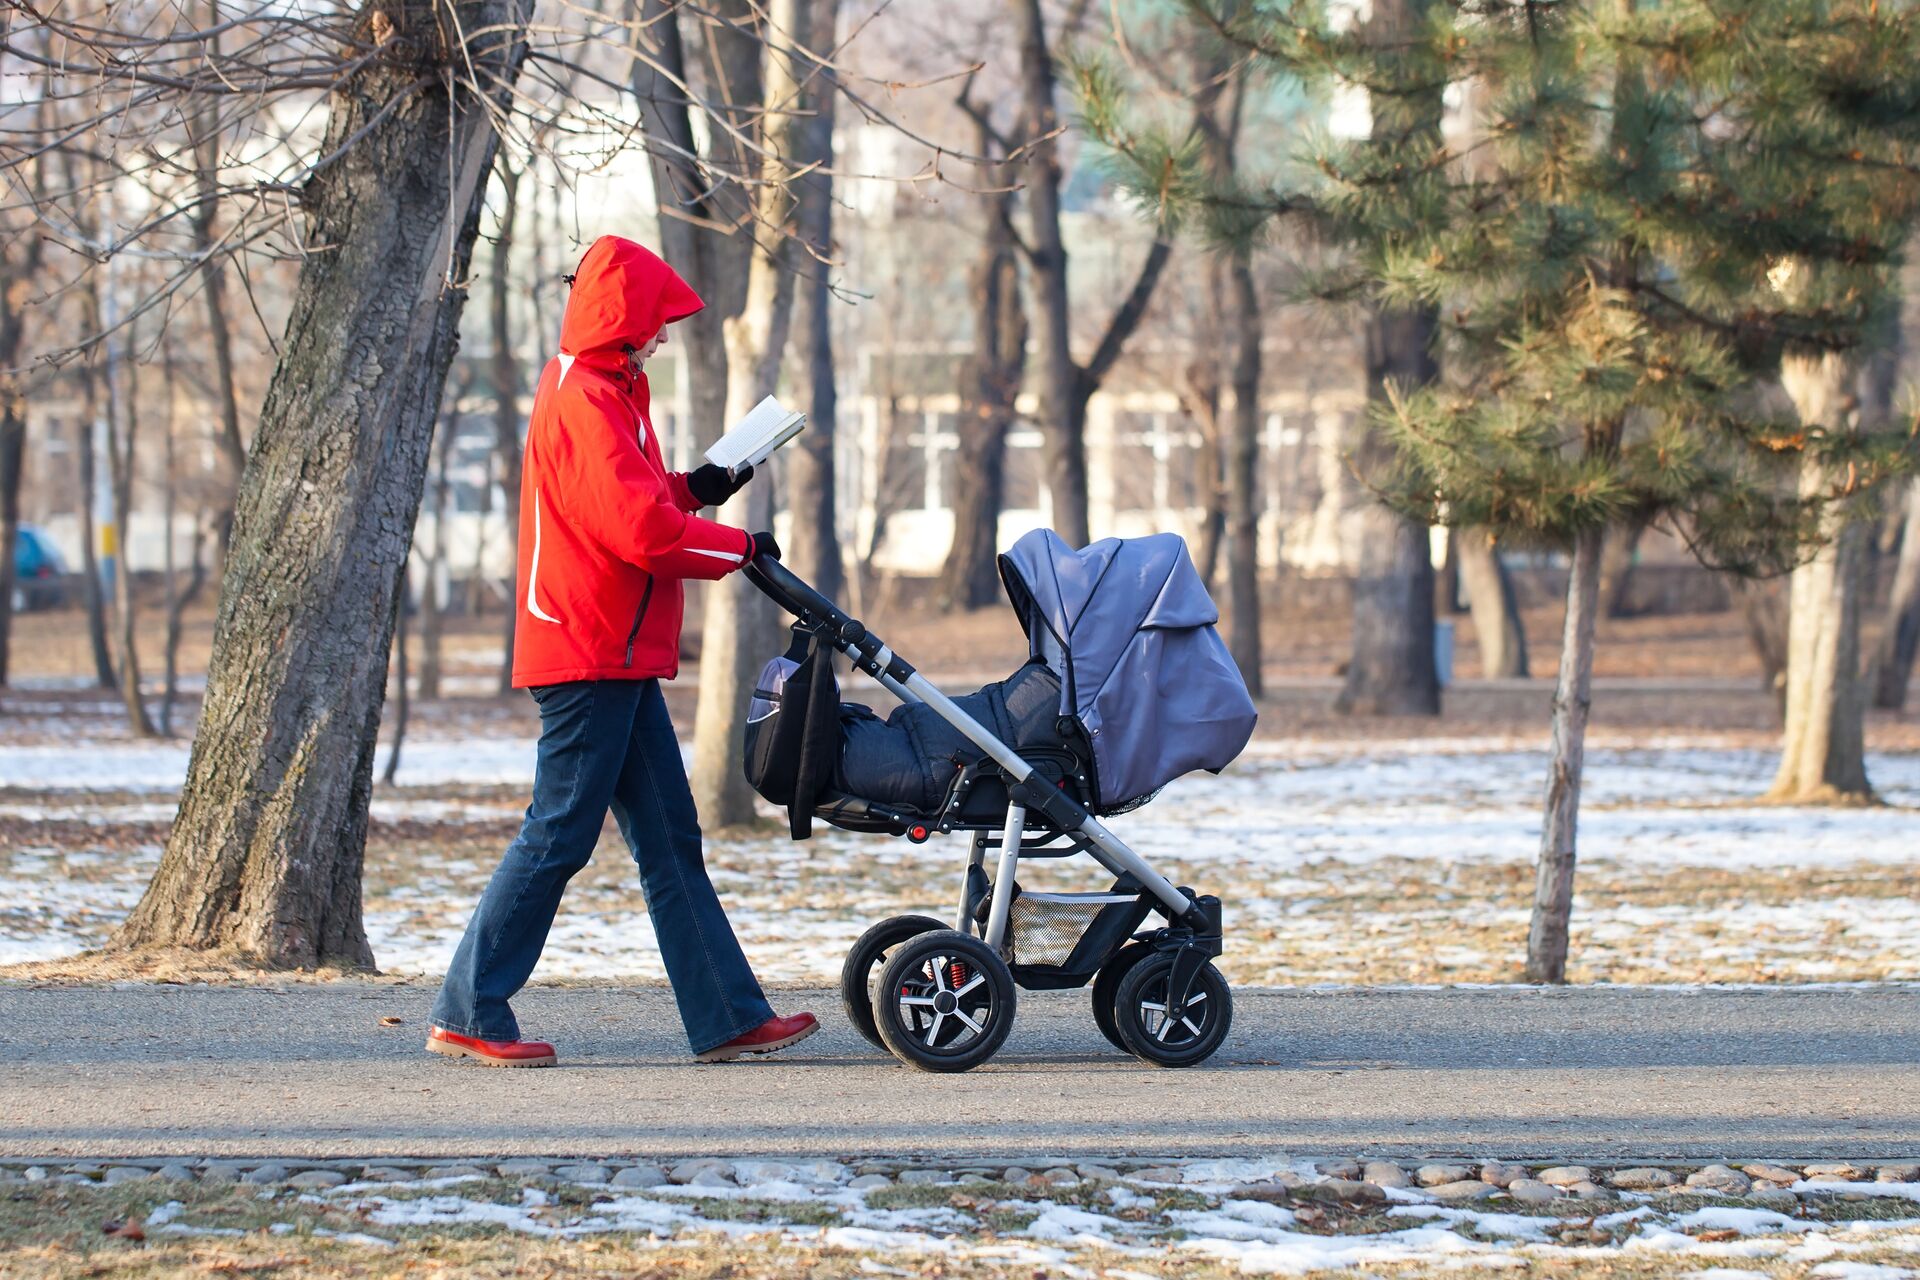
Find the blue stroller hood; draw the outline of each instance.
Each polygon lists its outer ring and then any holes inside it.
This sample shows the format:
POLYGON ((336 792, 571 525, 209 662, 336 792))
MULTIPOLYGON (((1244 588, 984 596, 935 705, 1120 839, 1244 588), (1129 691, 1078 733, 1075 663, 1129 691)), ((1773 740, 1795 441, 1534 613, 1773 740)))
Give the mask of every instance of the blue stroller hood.
POLYGON ((1051 530, 1030 531, 998 560, 1004 587, 1030 642, 1030 651, 1061 674, 1061 714, 1078 720, 1092 745, 1098 806, 1108 810, 1145 796, 1172 779, 1195 769, 1220 770, 1237 757, 1251 737, 1257 714, 1240 673, 1215 628, 1219 614, 1179 535, 1166 533, 1131 539, 1107 538, 1076 552, 1051 530))

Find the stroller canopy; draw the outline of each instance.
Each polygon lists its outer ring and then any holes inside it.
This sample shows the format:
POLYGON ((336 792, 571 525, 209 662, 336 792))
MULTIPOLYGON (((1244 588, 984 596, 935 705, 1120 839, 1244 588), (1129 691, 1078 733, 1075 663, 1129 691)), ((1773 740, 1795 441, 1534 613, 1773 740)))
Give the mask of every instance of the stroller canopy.
POLYGON ((1061 676, 1061 715, 1077 718, 1090 740, 1095 760, 1097 801, 1103 809, 1126 804, 1194 769, 1220 770, 1246 747, 1256 720, 1256 710, 1237 667, 1215 629, 1219 614, 1178 535, 1161 534, 1129 539, 1109 538, 1076 552, 1051 530, 1034 530, 998 559, 1004 586, 1029 640, 1031 654, 1048 662, 1061 676))

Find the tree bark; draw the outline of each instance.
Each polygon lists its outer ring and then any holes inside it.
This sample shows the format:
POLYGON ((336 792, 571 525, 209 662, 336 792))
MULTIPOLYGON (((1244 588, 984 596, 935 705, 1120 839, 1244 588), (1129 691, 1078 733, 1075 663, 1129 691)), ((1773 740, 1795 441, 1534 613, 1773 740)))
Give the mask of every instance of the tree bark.
POLYGON ((133 577, 127 554, 139 421, 138 365, 133 362, 131 334, 128 342, 119 350, 111 365, 126 365, 127 391, 123 396, 119 391, 118 368, 111 368, 107 440, 113 528, 118 551, 114 581, 114 608, 117 625, 117 672, 119 689, 131 733, 144 739, 158 735, 142 695, 137 640, 137 619, 133 577))
MULTIPOLYGON (((1351 657, 1337 709, 1351 715, 1438 715, 1440 691, 1434 651, 1433 574, 1428 530, 1370 500, 1358 520, 1361 532, 1354 582, 1351 657)), ((1381 403, 1390 384, 1418 388, 1439 376, 1433 346, 1438 314, 1432 307, 1393 311, 1377 304, 1369 310, 1364 333, 1368 404, 1381 403)), ((1437 149, 1444 105, 1439 85, 1370 93, 1372 139, 1377 143, 1396 143, 1411 135, 1430 133, 1437 149)), ((1408 39, 1424 20, 1428 0, 1376 0, 1367 21, 1367 41, 1387 48, 1408 39)), ((1362 475, 1388 459, 1388 448, 1363 416, 1358 424, 1359 448, 1355 451, 1362 475)))
MULTIPOLYGON (((991 606, 998 599, 999 585, 996 563, 999 518, 1004 505, 1006 438, 1016 415, 1016 402, 1025 370, 1027 327, 1020 286, 1010 175, 1002 165, 987 174, 988 192, 980 198, 986 215, 980 254, 972 273, 973 345, 961 377, 960 445, 952 504, 955 531, 935 591, 936 606, 947 612, 991 606)), ((984 125, 978 130, 978 145, 985 154, 993 141, 984 125)))
MULTIPOLYGON (((24 331, 23 309, 27 284, 25 272, 16 272, 11 255, 12 245, 0 246, 0 688, 8 683, 10 671, 10 647, 15 587, 15 549, 20 521, 20 491, 23 475, 26 426, 26 396, 22 377, 14 372, 24 331)), ((29 236, 37 247, 41 237, 29 236)))
MULTIPOLYGON (((517 540, 522 461, 522 442, 519 400, 522 377, 520 360, 512 340, 510 315, 512 247, 521 173, 503 161, 496 165, 503 193, 503 204, 489 271, 490 377, 494 403, 494 450, 500 466, 509 559, 507 598, 511 602, 517 580, 517 540)), ((517 610, 509 603, 502 622, 502 657, 497 688, 502 696, 511 692, 517 610)))
POLYGON ((447 497, 450 484, 449 467, 452 439, 458 419, 458 402, 465 381, 456 389, 453 408, 443 416, 436 433, 436 451, 431 455, 433 470, 431 510, 434 518, 434 542, 426 562, 424 578, 419 593, 419 634, 421 651, 417 688, 420 699, 439 699, 441 694, 443 615, 445 604, 441 597, 440 586, 447 562, 447 497))
MULTIPOLYGON (((793 164, 802 147, 803 118, 797 114, 802 80, 812 66, 796 44, 805 30, 803 0, 776 0, 768 6, 763 125, 767 156, 758 177, 756 222, 764 230, 750 258, 745 306, 724 324, 729 376, 726 421, 736 421, 775 389, 790 330, 794 279, 790 263, 791 245, 784 233, 793 214, 793 164)), ((758 672, 774 645, 779 625, 773 605, 737 573, 709 586, 703 628, 691 782, 696 805, 706 823, 723 828, 752 822, 757 800, 744 774, 744 733, 749 699, 758 672)), ((772 527, 772 487, 756 482, 742 492, 744 522, 751 531, 772 527)))
MULTIPOLYGON (((1428 530, 1373 502, 1357 517, 1362 529, 1354 580, 1351 655, 1344 687, 1335 704, 1338 711, 1360 715, 1437 715, 1440 710, 1440 691, 1434 653, 1433 571, 1428 530)), ((1416 386, 1432 381, 1439 373, 1430 348, 1437 317, 1431 310, 1390 311, 1375 309, 1367 319, 1365 351, 1370 403, 1383 399, 1390 382, 1416 386)), ((1385 446, 1362 420, 1358 456, 1362 470, 1382 460, 1385 446)))
POLYGON ((1591 686, 1604 529, 1595 527, 1576 534, 1568 583, 1562 646, 1553 704, 1551 745, 1544 820, 1528 944, 1526 977, 1529 982, 1559 984, 1566 982, 1572 900, 1576 866, 1576 841, 1585 738, 1591 703, 1591 686))
POLYGON ((1600 607, 1604 618, 1614 619, 1629 616, 1628 597, 1639 545, 1648 523, 1644 516, 1635 514, 1608 525, 1602 552, 1600 595, 1600 607))
POLYGON ((1249 255, 1243 251, 1234 253, 1229 268, 1232 402, 1228 421, 1227 510, 1230 625, 1229 649, 1252 696, 1263 693, 1260 595, 1258 573, 1258 527, 1260 511, 1258 472, 1261 426, 1259 399, 1262 325, 1249 255))
POLYGON ((1920 479, 1909 483, 1900 554, 1896 564, 1889 602, 1874 665, 1874 706, 1895 711, 1903 711, 1920 643, 1920 479))
MULTIPOLYGON (((796 233, 802 247, 794 258, 800 277, 793 321, 793 343, 808 413, 807 429, 786 461, 792 544, 791 557, 795 571, 830 599, 838 599, 844 585, 844 565, 837 528, 835 451, 838 409, 831 326, 830 270, 833 257, 832 176, 835 94, 829 67, 813 69, 801 106, 808 116, 798 130, 802 150, 796 161, 820 166, 797 181, 796 233)), ((813 0, 806 44, 817 53, 836 47, 838 0, 813 0)))
MULTIPOLYGON (((1866 691, 1859 672, 1860 618, 1866 531, 1849 500, 1830 502, 1822 517, 1823 542, 1812 558, 1792 571, 1789 588, 1784 742, 1780 766, 1767 798, 1790 803, 1856 803, 1873 798, 1864 765, 1864 712, 1866 691)), ((1843 354, 1815 356, 1783 356, 1780 378, 1804 425, 1838 432, 1850 430, 1852 360, 1843 354)), ((1802 463, 1801 492, 1808 497, 1828 489, 1830 478, 1819 461, 1810 458, 1802 463)))
POLYGON ((1083 399, 1079 397, 1079 371, 1071 352, 1071 311, 1068 289, 1068 256, 1060 224, 1062 168, 1058 152, 1055 73, 1040 0, 1011 0, 1019 46, 1020 89, 1024 106, 1024 138, 1027 143, 1025 188, 1029 227, 1027 245, 1040 332, 1037 349, 1043 441, 1042 466, 1051 500, 1053 528, 1073 547, 1083 547, 1090 541, 1083 399))
POLYGON ((334 90, 321 151, 339 158, 312 176, 304 190, 310 250, 300 270, 283 344, 240 484, 203 711, 176 822, 157 873, 112 946, 224 949, 264 966, 372 966, 362 924, 361 879, 374 755, 396 605, 422 491, 427 453, 458 331, 473 241, 497 142, 488 112, 502 109, 525 54, 526 0, 486 0, 463 12, 463 30, 483 32, 459 48, 429 0, 387 0, 361 19, 384 18, 386 52, 334 90), (492 101, 477 102, 463 82, 470 64, 492 101), (446 67, 448 75, 421 75, 422 61, 446 67))
POLYGON ((395 783, 409 723, 411 702, 409 687, 410 680, 407 618, 411 575, 410 566, 403 566, 400 587, 395 599, 392 626, 394 637, 393 649, 395 712, 388 754, 382 774, 383 783, 390 786, 395 783))
POLYGON ((1529 674, 1526 638, 1512 580, 1501 561, 1494 538, 1483 528, 1454 529, 1451 543, 1456 550, 1460 576, 1465 585, 1480 652, 1483 677, 1490 679, 1526 678, 1529 674))
POLYGON ((99 688, 116 689, 105 615, 106 608, 99 561, 94 503, 97 478, 94 440, 98 407, 97 373, 89 362, 83 366, 83 418, 76 426, 76 449, 79 531, 81 547, 83 597, 86 610, 87 632, 99 688))

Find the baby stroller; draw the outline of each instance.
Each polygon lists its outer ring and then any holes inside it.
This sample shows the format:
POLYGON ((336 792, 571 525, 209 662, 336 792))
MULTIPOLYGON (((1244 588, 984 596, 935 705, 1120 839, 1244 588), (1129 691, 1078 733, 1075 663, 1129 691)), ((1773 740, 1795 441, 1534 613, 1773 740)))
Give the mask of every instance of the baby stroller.
POLYGON ((967 860, 953 920, 904 915, 876 923, 850 950, 841 991, 849 1016, 863 1036, 915 1068, 964 1072, 992 1058, 1014 1022, 1016 990, 1091 987, 1094 1019, 1111 1044, 1156 1066, 1190 1066, 1212 1056, 1230 1029, 1231 992, 1212 962, 1222 951, 1221 903, 1169 882, 1099 820, 1150 801, 1164 782, 1197 768, 1220 770, 1244 749, 1256 712, 1237 669, 1213 627, 1219 615, 1178 536, 1104 540, 1076 552, 1051 531, 1037 530, 999 558, 1000 577, 1030 643, 1030 659, 1012 678, 956 699, 944 694, 868 630, 772 558, 758 557, 744 571, 756 586, 795 618, 792 646, 763 671, 748 718, 746 772, 759 794, 787 808, 793 837, 808 838, 815 817, 842 829, 927 841, 933 833, 969 832, 967 860), (1027 893, 1015 879, 1020 860, 1088 855, 1116 878, 1103 892, 1027 893), (832 665, 837 651, 903 703, 885 722, 865 707, 842 703, 832 665))

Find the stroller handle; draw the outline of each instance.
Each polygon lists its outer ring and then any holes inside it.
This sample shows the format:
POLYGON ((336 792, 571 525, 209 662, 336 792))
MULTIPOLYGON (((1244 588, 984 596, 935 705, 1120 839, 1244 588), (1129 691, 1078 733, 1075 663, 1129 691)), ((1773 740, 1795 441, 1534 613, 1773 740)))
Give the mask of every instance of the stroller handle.
POLYGON ((782 609, 802 620, 825 623, 834 634, 850 641, 865 630, 823 595, 774 557, 759 553, 753 557, 742 571, 752 584, 782 609), (851 629, 857 629, 851 637, 845 634, 851 629))

